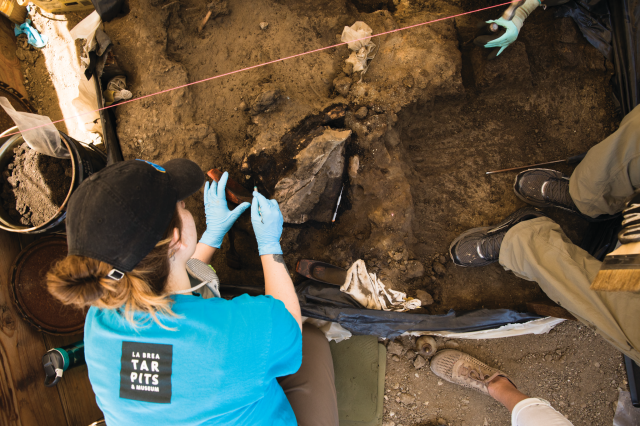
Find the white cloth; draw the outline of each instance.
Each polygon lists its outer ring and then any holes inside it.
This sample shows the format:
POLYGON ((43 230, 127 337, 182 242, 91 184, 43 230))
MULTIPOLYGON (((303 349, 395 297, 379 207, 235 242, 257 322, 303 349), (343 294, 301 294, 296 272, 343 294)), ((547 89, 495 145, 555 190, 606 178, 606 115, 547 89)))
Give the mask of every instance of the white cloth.
POLYGON ((528 398, 518 403, 513 409, 511 419, 512 426, 572 426, 573 424, 566 418, 552 407, 548 401, 538 398, 528 398))
POLYGON ((351 295, 356 300, 361 304, 368 309, 402 312, 420 307, 421 303, 419 299, 406 300, 406 294, 390 289, 386 289, 384 284, 378 279, 375 273, 368 273, 364 260, 358 260, 348 269, 346 282, 341 286, 340 290, 351 295))

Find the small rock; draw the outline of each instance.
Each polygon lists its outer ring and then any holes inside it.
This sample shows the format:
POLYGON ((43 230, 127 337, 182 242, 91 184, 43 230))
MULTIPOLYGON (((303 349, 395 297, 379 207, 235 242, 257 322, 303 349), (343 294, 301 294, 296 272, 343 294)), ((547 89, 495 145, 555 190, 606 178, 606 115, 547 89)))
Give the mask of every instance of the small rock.
POLYGON ((403 255, 403 253, 401 252, 397 252, 391 257, 396 261, 400 261, 402 259, 403 255))
POLYGON ((353 155, 349 160, 349 166, 348 171, 349 177, 354 180, 357 176, 360 164, 360 160, 358 155, 353 155))
POLYGON ((436 277, 434 276, 432 276, 430 277, 432 282, 436 282, 436 277))
POLYGON ((396 342, 390 342, 388 346, 387 347, 387 351, 393 355, 401 355, 404 349, 404 347, 400 344, 396 342))
POLYGON ((280 96, 279 90, 270 90, 262 93, 257 97, 251 109, 251 114, 255 116, 266 110, 276 102, 280 96))
POLYGON ((439 379, 437 383, 439 387, 440 386, 443 385, 443 382, 440 380, 439 379))
POLYGON ((550 362, 552 360, 552 356, 549 354, 547 355, 545 355, 544 359, 546 362, 550 362))
POLYGON ((445 344, 445 348, 450 349, 454 349, 459 348, 460 345, 457 342, 453 341, 447 341, 445 344))
POLYGON ((343 68, 343 72, 348 76, 350 76, 353 72, 353 63, 349 63, 351 62, 347 63, 346 63, 343 68))
POLYGON ((556 350, 556 354, 558 355, 562 355, 562 354, 561 350, 556 350))
POLYGON ((442 418, 438 418, 437 420, 437 424, 440 425, 445 425, 447 424, 446 420, 442 418))
POLYGON ((244 101, 240 103, 238 107, 241 111, 247 111, 249 108, 247 104, 244 101))
POLYGON ((445 267, 440 263, 438 262, 439 263, 434 262, 432 266, 433 271, 438 275, 442 276, 445 275, 446 271, 445 267))
POLYGON ((600 367, 600 363, 599 362, 595 362, 594 365, 597 369, 598 368, 600 367))
POLYGON ((446 262, 446 257, 442 255, 440 255, 438 261, 439 259, 440 264, 444 265, 446 262))
POLYGON ((395 422, 391 421, 387 421, 389 422, 385 422, 381 425, 384 426, 396 426, 395 422))
POLYGON ((391 387, 395 390, 399 389, 399 383, 396 382, 395 384, 391 387))
POLYGON ((397 355, 393 355, 392 358, 392 360, 396 362, 400 361, 400 359, 397 355))
POLYGON ((348 77, 344 75, 342 75, 337 77, 333 80, 333 84, 335 88, 336 92, 343 96, 347 96, 349 92, 352 82, 352 80, 348 77))
POLYGON ((425 270, 423 266, 419 261, 415 260, 412 260, 407 262, 407 278, 417 278, 421 277, 425 275, 425 270))
POLYGON ((423 290, 417 290, 416 293, 417 298, 421 301, 421 306, 426 306, 430 305, 434 303, 433 297, 427 292, 423 290))
POLYGON ((414 361, 414 365, 415 369, 420 369, 426 365, 426 361, 422 356, 418 355, 414 361))
POLYGON ((405 405, 409 405, 414 403, 415 401, 415 397, 409 394, 403 393, 402 393, 399 398, 401 403, 405 405))
POLYGON ((415 81, 413 77, 409 75, 409 76, 404 77, 402 80, 402 84, 408 88, 412 88, 415 83, 415 81))
POLYGON ((367 108, 363 106, 364 107, 360 107, 354 114, 356 118, 361 120, 365 118, 366 118, 367 114, 368 114, 368 110, 367 108))
POLYGON ((262 30, 266 30, 268 28, 269 24, 266 22, 260 22, 260 24, 259 25, 262 30))

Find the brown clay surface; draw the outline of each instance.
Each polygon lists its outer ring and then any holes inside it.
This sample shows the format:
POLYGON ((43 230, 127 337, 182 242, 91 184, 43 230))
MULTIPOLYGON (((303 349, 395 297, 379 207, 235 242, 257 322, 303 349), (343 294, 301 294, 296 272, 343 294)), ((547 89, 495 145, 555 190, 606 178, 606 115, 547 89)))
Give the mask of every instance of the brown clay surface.
POLYGON ((38 226, 53 218, 64 202, 71 184, 71 165, 70 160, 59 159, 40 154, 24 143, 18 147, 14 149, 14 159, 3 172, 4 183, 1 195, 4 210, 15 220, 23 225, 32 226, 38 226))

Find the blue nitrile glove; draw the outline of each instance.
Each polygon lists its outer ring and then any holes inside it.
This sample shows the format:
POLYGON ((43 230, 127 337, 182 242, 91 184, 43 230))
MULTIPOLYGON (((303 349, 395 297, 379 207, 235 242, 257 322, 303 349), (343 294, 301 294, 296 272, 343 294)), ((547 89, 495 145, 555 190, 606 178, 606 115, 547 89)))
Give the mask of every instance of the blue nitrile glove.
POLYGON ((283 217, 276 200, 269 200, 254 190, 251 208, 251 221, 256 237, 260 256, 271 254, 283 254, 280 244, 280 240, 283 229, 283 217))
POLYGON ((229 210, 226 199, 225 190, 228 177, 228 173, 224 172, 219 182, 206 182, 204 189, 204 198, 205 212, 207 228, 200 239, 200 243, 203 243, 211 247, 220 248, 224 237, 237 219, 245 210, 249 208, 250 204, 246 202, 238 206, 232 211, 229 210))
POLYGON ((496 56, 500 55, 508 46, 516 40, 518 35, 519 31, 516 25, 513 21, 507 21, 502 18, 498 18, 500 19, 485 21, 489 24, 494 23, 506 29, 505 34, 498 38, 485 44, 484 48, 493 48, 500 47, 500 49, 496 56))

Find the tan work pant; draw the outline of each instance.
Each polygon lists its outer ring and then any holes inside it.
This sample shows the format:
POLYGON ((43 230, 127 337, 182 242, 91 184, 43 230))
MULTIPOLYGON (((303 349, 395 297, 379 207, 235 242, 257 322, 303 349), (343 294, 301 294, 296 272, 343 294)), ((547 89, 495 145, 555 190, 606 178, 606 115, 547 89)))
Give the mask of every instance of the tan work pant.
MULTIPOLYGON (((521 222, 508 231, 501 245, 499 261, 502 266, 524 279, 537 282, 549 297, 581 321, 594 329, 620 351, 640 364, 640 294, 625 292, 596 292, 588 289, 601 267, 600 262, 572 243, 557 224, 550 219, 544 217, 521 222)), ((640 105, 622 120, 619 130, 591 149, 570 178, 570 195, 581 212, 593 217, 603 214, 611 214, 621 211, 628 198, 640 185, 640 105)))

